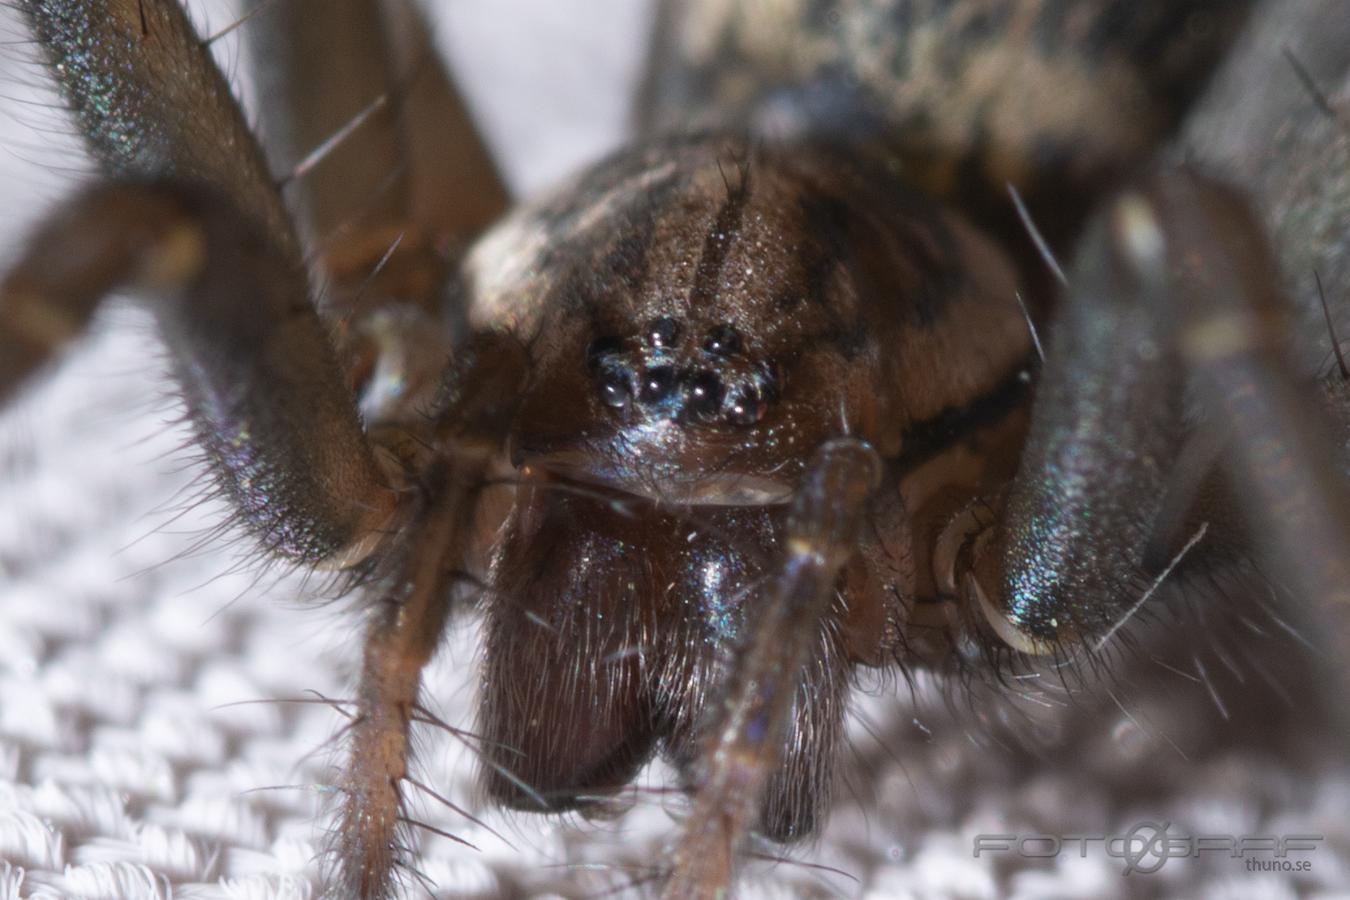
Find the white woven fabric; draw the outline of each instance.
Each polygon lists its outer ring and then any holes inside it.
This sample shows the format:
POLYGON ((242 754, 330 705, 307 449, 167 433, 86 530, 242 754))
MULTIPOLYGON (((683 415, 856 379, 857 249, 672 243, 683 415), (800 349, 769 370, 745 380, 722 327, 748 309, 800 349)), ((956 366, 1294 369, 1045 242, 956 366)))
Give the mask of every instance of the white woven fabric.
MULTIPOLYGON (((184 492, 196 471, 179 450, 189 437, 174 425, 143 319, 115 309, 101 330, 55 377, 0 419, 0 898, 306 898, 316 895, 325 742, 342 720, 323 704, 256 702, 345 695, 357 648, 355 627, 339 606, 315 608, 298 577, 258 579, 248 554, 219 541, 199 542, 223 511, 184 492)), ((1194 737, 1195 723, 1216 720, 1201 681, 1179 678, 1169 694, 1051 711, 1038 724, 1063 734, 1041 758, 993 745, 970 715, 948 710, 939 687, 920 677, 913 689, 888 683, 860 699, 833 815, 819 843, 792 851, 792 863, 751 862, 741 897, 996 898, 1278 898, 1350 896, 1350 777, 1313 744, 1298 760, 1194 737), (971 853, 975 833, 1126 831, 1141 820, 1170 823, 1173 833, 1318 833, 1326 836, 1304 875, 1251 873, 1233 859, 1170 860, 1157 874, 1121 876, 1121 861, 1099 852, 1040 861, 971 853), (1199 753, 1184 760, 1172 740, 1199 753)), ((532 189, 616 141, 644 20, 632 4, 612 3, 611 16, 545 0, 483 3, 448 7, 446 38, 497 143, 534 151, 507 156, 515 181, 532 189)), ((430 832, 419 833, 417 865, 428 882, 410 884, 409 896, 475 897, 592 896, 642 877, 677 833, 682 801, 656 790, 667 782, 660 766, 644 774, 629 812, 608 822, 506 814, 485 805, 475 788, 472 756, 444 734, 428 731, 419 758, 421 780, 483 820, 483 827, 423 797, 416 816, 475 845, 470 848, 430 832)), ((6 211, 29 220, 74 182, 47 157, 48 139, 21 109, 7 127, 6 211)), ((472 727, 477 662, 473 622, 457 625, 428 678, 430 703, 447 722, 472 727)), ((13 98, 35 71, 5 58, 6 94, 13 98)), ((211 8, 212 24, 228 22, 229 12, 211 8)))

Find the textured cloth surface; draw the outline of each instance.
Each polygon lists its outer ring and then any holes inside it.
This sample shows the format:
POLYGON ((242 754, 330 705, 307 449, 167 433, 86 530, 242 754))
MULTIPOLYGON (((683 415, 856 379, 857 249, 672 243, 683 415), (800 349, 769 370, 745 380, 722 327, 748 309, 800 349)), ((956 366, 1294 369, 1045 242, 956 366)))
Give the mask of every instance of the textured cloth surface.
MULTIPOLYGON (((177 426, 144 318, 116 308, 60 372, 0 418, 0 898, 299 898, 316 896, 329 740, 343 719, 317 698, 345 696, 358 648, 356 624, 343 604, 317 605, 301 577, 261 573, 245 547, 211 535, 224 510, 198 498, 188 434, 177 426)), ((1261 734, 1300 719, 1243 707, 1246 690, 1217 692, 1198 663, 1157 689, 1091 692, 1022 720, 997 702, 924 678, 879 677, 858 695, 833 813, 820 840, 779 862, 750 862, 740 897, 1030 898, 1350 896, 1350 779, 1314 737, 1261 734), (1122 875, 1122 861, 1098 849, 1040 860, 971 852, 980 833, 1126 833, 1140 823, 1166 824, 1171 834, 1322 834, 1308 873, 1261 873, 1222 855, 1170 860, 1155 874, 1122 875), (997 735, 1035 726, 1034 753, 997 735)), ((617 141, 645 20, 639 5, 616 2, 609 9, 519 0, 446 8, 444 36, 515 182, 529 192, 617 141)), ((419 831, 417 865, 426 882, 409 881, 409 897, 593 896, 644 878, 677 833, 683 804, 660 765, 642 774, 623 814, 602 821, 506 814, 481 801, 471 753, 449 734, 423 729, 418 779, 480 820, 478 825, 429 796, 414 797, 415 817, 472 845, 419 831)), ((4 197, 17 229, 77 182, 49 152, 56 114, 19 107, 7 120, 4 197)), ((457 623, 427 679, 429 704, 446 722, 472 728, 477 666, 475 622, 457 623)), ((23 62, 23 48, 6 46, 4 93, 19 105, 41 73, 23 62)), ((208 28, 229 22, 228 9, 202 9, 208 28)), ((220 48, 228 66, 244 65, 237 46, 220 48)), ((1247 667, 1280 681, 1281 665, 1247 667)))

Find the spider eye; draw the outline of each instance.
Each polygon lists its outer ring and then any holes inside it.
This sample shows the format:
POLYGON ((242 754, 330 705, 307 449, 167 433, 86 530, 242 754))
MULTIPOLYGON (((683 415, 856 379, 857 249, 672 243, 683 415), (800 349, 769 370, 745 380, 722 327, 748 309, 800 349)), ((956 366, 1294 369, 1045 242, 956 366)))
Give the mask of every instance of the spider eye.
POLYGON ((682 330, 679 322, 672 317, 665 316, 652 320, 647 330, 647 341, 652 348, 668 348, 678 342, 682 330))
POLYGON ((767 406, 758 389, 753 387, 747 387, 739 390, 732 396, 727 416, 728 420, 732 425, 745 426, 752 425, 760 421, 763 417, 767 406))
POLYGON ((626 408, 633 397, 633 373, 625 367, 619 366, 614 366, 605 369, 601 374, 598 380, 598 384, 600 399, 606 406, 616 409, 626 408))
POLYGON ((726 418, 730 424, 743 427, 756 424, 764 418, 770 405, 778 398, 777 381, 772 371, 766 367, 760 367, 748 381, 737 385, 731 393, 726 418))
POLYGON ((639 396, 644 403, 658 403, 670 397, 676 387, 677 377, 674 368, 667 365, 648 368, 645 372, 643 377, 639 396))
POLYGON ((688 382, 686 409, 694 416, 701 419, 713 418, 721 408, 723 389, 721 379, 712 371, 704 370, 695 374, 688 382))
POLYGON ((724 324, 712 329, 708 334, 703 345, 703 349, 714 356, 725 357, 733 356, 741 350, 741 341, 740 336, 736 329, 730 325, 724 324))

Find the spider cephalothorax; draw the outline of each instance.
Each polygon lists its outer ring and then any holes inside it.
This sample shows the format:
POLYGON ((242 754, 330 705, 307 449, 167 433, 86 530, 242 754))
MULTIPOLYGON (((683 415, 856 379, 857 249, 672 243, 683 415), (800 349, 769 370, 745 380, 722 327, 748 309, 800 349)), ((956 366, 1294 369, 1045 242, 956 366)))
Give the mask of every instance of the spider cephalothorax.
MULTIPOLYGON (((108 176, 48 219, 0 292, 0 398, 80 331, 105 293, 129 285, 154 311, 199 440, 240 521, 270 556, 359 573, 366 632, 334 849, 339 891, 362 899, 386 896, 408 851, 401 839, 412 730, 431 719, 418 702, 422 674, 458 601, 472 594, 486 622, 479 737, 488 793, 510 806, 548 812, 597 805, 657 753, 672 761, 693 803, 665 885, 669 898, 715 897, 730 885, 737 850, 752 829, 783 842, 811 833, 829 795, 853 674, 860 665, 969 671, 1011 659, 1035 676, 1096 671, 1103 650, 1197 546, 1207 566, 1266 561, 1334 622, 1349 593, 1350 504, 1330 427, 1345 427, 1344 387, 1300 381, 1286 361, 1278 268, 1246 199, 1209 175, 1147 159, 1177 126, 1253 4, 1107 0, 859 4, 845 16, 805 1, 759 17, 729 4, 663 5, 642 140, 478 235, 506 199, 448 83, 427 56, 417 12, 399 1, 341 0, 320 23, 280 14, 271 38, 326 33, 386 90, 358 121, 299 198, 309 229, 297 229, 213 63, 169 0, 31 0, 22 4, 108 176), (299 234, 314 232, 331 286, 321 307, 312 303, 299 234), (1044 221, 1061 303, 1013 218, 1044 221), (1053 259, 1081 231, 1068 275, 1053 259), (1043 359, 1032 315, 1052 322, 1043 359), (368 205, 345 220, 342 191, 368 205)), ((317 77, 319 100, 296 99, 293 79, 318 63, 263 40, 287 78, 267 114, 293 143, 323 136, 319 112, 346 84, 317 77)))
POLYGON ((998 386, 1021 363, 1031 344, 1021 313, 1003 300, 1014 290, 1012 269, 984 239, 949 213, 917 197, 906 183, 827 149, 789 154, 716 135, 680 144, 648 168, 649 151, 637 150, 603 163, 584 178, 586 192, 570 190, 509 222, 468 259, 475 286, 493 316, 508 316, 530 344, 534 376, 512 430, 513 460, 669 502, 726 505, 782 502, 790 495, 806 461, 801 451, 840 433, 864 438, 889 457, 900 453, 908 433, 998 386), (478 277, 497 247, 539 230, 549 237, 538 257, 516 252, 507 258, 512 269, 478 277), (547 263, 555 275, 541 286, 532 275, 547 263), (953 374, 935 372, 928 360, 950 360, 953 374))

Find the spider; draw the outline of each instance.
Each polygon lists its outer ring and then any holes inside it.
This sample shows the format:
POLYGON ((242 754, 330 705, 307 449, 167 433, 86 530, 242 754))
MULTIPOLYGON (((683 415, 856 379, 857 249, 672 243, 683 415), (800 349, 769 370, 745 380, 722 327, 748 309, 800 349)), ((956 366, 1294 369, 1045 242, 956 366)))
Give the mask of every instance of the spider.
MULTIPOLYGON (((385 897, 404 863, 410 731, 425 720, 419 679, 456 607, 476 606, 485 620, 484 698, 478 728, 487 793, 512 807, 551 813, 601 804, 657 752, 672 762, 692 800, 662 890, 671 899, 724 893, 750 831, 784 843, 814 833, 828 792, 855 669, 924 666, 962 678, 1087 678, 1101 669, 1165 579, 1260 565, 1340 650, 1347 590, 1343 372, 1308 380, 1290 357, 1280 272, 1249 199, 1213 176, 1157 158, 1250 14, 1276 16, 1281 4, 1114 1, 788 4, 774 13, 712 2, 661 7, 640 139, 542 200, 513 211, 410 6, 351 1, 322 15, 283 2, 260 19, 258 55, 276 66, 263 123, 284 154, 321 146, 280 189, 215 65, 178 7, 167 0, 31 0, 21 4, 106 175, 48 217, 0 288, 0 400, 12 394, 83 326, 108 291, 129 286, 153 310, 199 442, 237 521, 267 556, 344 574, 361 596, 365 641, 333 853, 340 896, 385 897), (326 110, 367 82, 385 89, 332 143, 326 110), (313 45, 343 61, 328 71, 313 45), (1042 361, 1036 323, 1050 323, 1042 361)), ((1310 201, 1339 184, 1310 150, 1247 176, 1260 202, 1334 217, 1310 201)), ((1290 214, 1277 237, 1287 265, 1322 257, 1335 290, 1343 233, 1290 214)), ((1289 60, 1307 106, 1335 125, 1338 115, 1298 55, 1289 60)), ((1219 113, 1210 105, 1190 121, 1197 152, 1239 169, 1258 164, 1197 142, 1219 113)))

